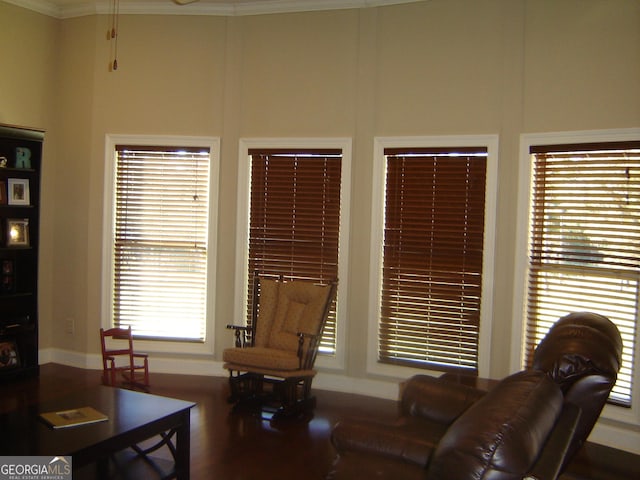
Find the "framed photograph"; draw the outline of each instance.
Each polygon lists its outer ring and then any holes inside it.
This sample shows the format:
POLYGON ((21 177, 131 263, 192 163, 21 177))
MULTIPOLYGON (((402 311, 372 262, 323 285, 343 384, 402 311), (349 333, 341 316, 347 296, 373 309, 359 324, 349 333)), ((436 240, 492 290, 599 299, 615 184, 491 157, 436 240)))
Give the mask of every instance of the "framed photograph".
POLYGON ((8 178, 8 205, 30 205, 29 179, 20 179, 8 178))
POLYGON ((2 260, 2 274, 5 275, 13 275, 14 271, 14 265, 13 260, 5 259, 6 260, 2 260))
POLYGON ((29 219, 7 219, 7 246, 29 246, 29 219))
POLYGON ((3 275, 1 281, 0 287, 0 291, 3 293, 12 293, 15 291, 14 278, 12 275, 3 275))
POLYGON ((0 343, 0 370, 15 368, 20 365, 20 361, 16 344, 14 341, 8 340, 2 340, 0 343))
POLYGON ((1 275, 0 292, 5 293, 13 293, 15 289, 14 272, 14 264, 13 260, 5 259, 1 261, 1 266, 2 270, 1 275))

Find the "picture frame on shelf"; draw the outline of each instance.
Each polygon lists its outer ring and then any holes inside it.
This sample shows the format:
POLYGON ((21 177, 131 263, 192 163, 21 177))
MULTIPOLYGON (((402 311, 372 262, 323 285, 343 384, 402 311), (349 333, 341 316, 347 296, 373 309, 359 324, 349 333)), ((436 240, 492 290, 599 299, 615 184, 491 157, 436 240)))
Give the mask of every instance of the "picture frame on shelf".
POLYGON ((14 266, 14 261, 9 259, 3 259, 1 262, 1 274, 0 293, 12 293, 15 291, 14 266))
POLYGON ((20 246, 25 247, 30 245, 29 240, 29 219, 7 219, 6 231, 7 233, 7 246, 11 247, 14 246, 20 246))
POLYGON ((8 188, 7 197, 9 205, 30 205, 30 196, 29 179, 8 178, 8 188))
POLYGON ((0 288, 0 292, 3 293, 13 293, 15 290, 15 286, 14 277, 11 275, 3 275, 1 281, 0 288))
POLYGON ((7 185, 5 181, 0 181, 0 205, 5 205, 8 203, 7 194, 7 185))
POLYGON ((2 275, 13 275, 14 271, 14 264, 13 260, 7 259, 3 259, 2 262, 2 275))
POLYGON ((20 366, 20 359, 16 343, 12 340, 7 340, 5 339, 0 341, 0 370, 11 369, 16 368, 20 366))

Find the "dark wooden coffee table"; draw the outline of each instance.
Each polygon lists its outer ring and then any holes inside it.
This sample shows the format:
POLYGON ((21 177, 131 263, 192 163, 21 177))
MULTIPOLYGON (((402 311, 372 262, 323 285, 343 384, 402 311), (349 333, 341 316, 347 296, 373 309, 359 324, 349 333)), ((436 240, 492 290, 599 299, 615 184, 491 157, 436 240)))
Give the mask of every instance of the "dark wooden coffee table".
POLYGON ((158 435, 169 438, 175 461, 173 477, 182 480, 190 479, 190 410, 195 403, 110 387, 99 386, 73 395, 4 414, 0 416, 0 455, 15 456, 72 456, 73 471, 94 463, 99 476, 109 470, 108 462, 111 455, 158 435), (109 421, 54 430, 39 418, 39 413, 72 409, 90 406, 109 416, 109 421))

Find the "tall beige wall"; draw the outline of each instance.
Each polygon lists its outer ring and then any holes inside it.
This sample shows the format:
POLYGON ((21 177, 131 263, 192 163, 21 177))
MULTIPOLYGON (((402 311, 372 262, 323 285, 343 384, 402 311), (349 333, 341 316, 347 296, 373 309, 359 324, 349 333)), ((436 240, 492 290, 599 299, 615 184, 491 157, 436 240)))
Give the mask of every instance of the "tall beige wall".
POLYGON ((43 222, 45 226, 41 304, 43 331, 51 333, 42 345, 82 353, 96 353, 101 311, 105 133, 220 136, 222 148, 218 226, 217 301, 215 312, 216 360, 229 339, 224 327, 233 315, 235 268, 236 196, 238 140, 245 137, 353 137, 350 240, 349 291, 347 375, 365 378, 369 261, 370 203, 374 136, 407 135, 500 134, 500 149, 491 372, 494 377, 507 374, 512 314, 519 134, 529 132, 640 127, 640 0, 433 0, 410 4, 367 9, 239 17, 123 15, 120 21, 118 71, 109 71, 110 45, 105 36, 110 22, 105 15, 56 20, 0 2, 0 55, 4 68, 0 78, 0 121, 42 126, 48 129, 43 222), (64 325, 68 318, 75 320, 75 333, 65 333, 64 325))
POLYGON ((54 319, 50 305, 52 300, 54 277, 54 239, 56 207, 56 196, 55 181, 57 157, 56 152, 61 130, 57 128, 56 118, 57 74, 59 70, 60 47, 58 42, 60 21, 0 1, 0 123, 41 128, 47 130, 44 151, 46 159, 43 165, 42 184, 41 240, 39 277, 42 288, 39 293, 41 301, 40 317, 42 324, 40 331, 40 345, 53 346, 51 338, 54 319))

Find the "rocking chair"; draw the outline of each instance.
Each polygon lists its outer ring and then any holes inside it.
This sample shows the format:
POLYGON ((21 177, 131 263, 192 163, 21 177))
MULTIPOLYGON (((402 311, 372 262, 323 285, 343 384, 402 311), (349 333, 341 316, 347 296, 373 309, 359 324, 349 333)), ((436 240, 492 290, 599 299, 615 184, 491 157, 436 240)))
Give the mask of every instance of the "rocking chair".
POLYGON ((239 407, 250 405, 258 406, 262 409, 276 408, 275 417, 292 416, 312 411, 317 401, 311 395, 311 384, 316 372, 313 368, 326 319, 336 294, 337 281, 324 285, 302 280, 285 281, 281 278, 276 280, 255 275, 254 280, 251 324, 247 326, 227 325, 235 331, 235 347, 223 350, 224 368, 228 369, 231 394, 229 401, 239 407))
POLYGON ((121 386, 131 389, 138 389, 149 393, 149 382, 148 359, 147 354, 134 352, 131 326, 127 328, 113 328, 106 330, 100 329, 103 369, 102 381, 104 385, 113 386, 121 386))

